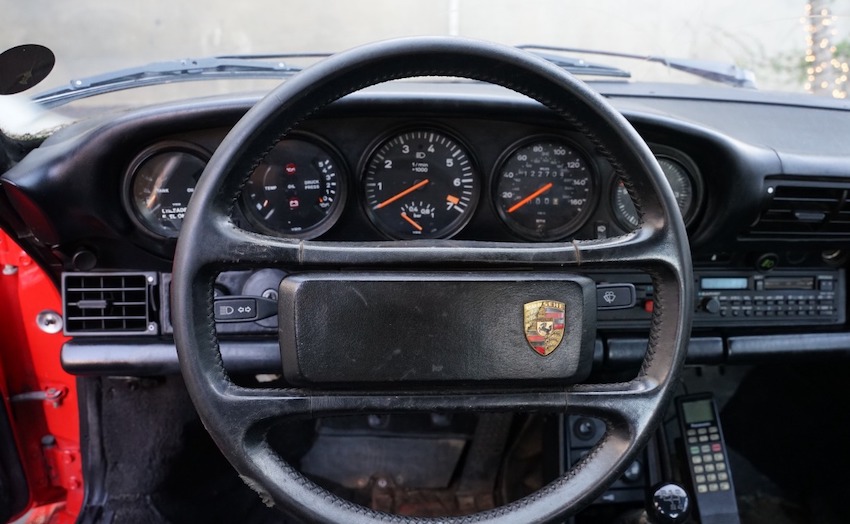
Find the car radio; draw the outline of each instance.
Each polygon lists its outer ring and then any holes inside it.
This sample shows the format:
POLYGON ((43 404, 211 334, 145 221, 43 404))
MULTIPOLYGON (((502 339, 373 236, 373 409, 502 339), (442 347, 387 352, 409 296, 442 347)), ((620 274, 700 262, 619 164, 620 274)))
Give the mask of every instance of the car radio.
MULTIPOLYGON (((777 270, 766 274, 753 271, 695 270, 696 300, 694 306, 694 327, 703 327, 836 325, 845 322, 844 269, 822 269, 818 270, 777 270)), ((612 311, 599 311, 599 321, 607 327, 637 327, 640 321, 647 321, 655 306, 653 285, 646 274, 593 275, 599 284, 628 283, 634 286, 635 299, 633 307, 612 311)))
POLYGON ((697 295, 698 299, 697 318, 704 319, 708 316, 718 316, 732 322, 739 321, 749 323, 761 319, 768 321, 811 320, 834 322, 843 310, 837 296, 844 283, 838 281, 843 278, 837 270, 832 272, 792 273, 777 275, 749 274, 704 274, 697 277, 697 295))

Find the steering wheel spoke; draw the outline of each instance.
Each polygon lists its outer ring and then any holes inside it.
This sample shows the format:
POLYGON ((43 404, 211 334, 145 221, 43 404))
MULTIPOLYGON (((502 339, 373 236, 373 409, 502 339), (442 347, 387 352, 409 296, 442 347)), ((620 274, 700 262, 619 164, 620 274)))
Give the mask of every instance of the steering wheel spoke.
POLYGON ((298 269, 313 267, 407 268, 440 267, 488 268, 497 267, 525 267, 574 268, 579 270, 591 267, 645 270, 663 264, 675 264, 675 252, 664 230, 646 226, 619 237, 595 241, 553 242, 536 244, 450 240, 364 242, 328 242, 280 238, 247 231, 237 227, 228 220, 210 221, 204 234, 207 241, 195 251, 194 255, 199 264, 221 268, 253 268, 280 267, 298 269))
POLYGON ((216 399, 229 424, 228 432, 249 432, 258 427, 264 428, 288 418, 310 418, 349 415, 358 413, 369 414, 418 412, 539 412, 584 414, 602 419, 611 427, 626 432, 619 436, 628 440, 649 422, 646 417, 647 406, 657 401, 656 396, 661 393, 656 382, 644 378, 625 383, 609 384, 586 384, 564 389, 552 388, 545 390, 450 390, 421 392, 377 391, 366 393, 354 391, 328 391, 297 389, 246 388, 228 384, 220 389, 216 399))
POLYGON ((254 424, 278 418, 291 417, 320 417, 366 413, 445 412, 541 411, 562 412, 567 409, 569 393, 565 390, 551 389, 547 391, 517 389, 516 391, 472 390, 412 392, 392 391, 374 391, 367 393, 355 391, 331 391, 292 389, 254 389, 231 386, 223 390, 219 400, 232 416, 247 424, 254 424))
POLYGON ((285 239, 251 232, 238 227, 227 217, 213 212, 213 217, 199 225, 198 235, 204 239, 193 247, 192 257, 199 267, 219 270, 293 266, 299 265, 301 242, 296 239, 285 239))

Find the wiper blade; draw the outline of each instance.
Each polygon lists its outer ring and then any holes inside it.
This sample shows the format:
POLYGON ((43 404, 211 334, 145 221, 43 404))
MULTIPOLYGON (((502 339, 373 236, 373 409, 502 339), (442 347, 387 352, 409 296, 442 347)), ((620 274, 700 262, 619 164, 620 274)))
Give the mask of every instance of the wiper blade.
POLYGON ((534 48, 526 46, 518 46, 519 48, 524 49, 564 69, 573 74, 609 77, 627 78, 631 78, 631 73, 626 70, 611 66, 589 62, 579 58, 564 56, 541 52, 534 48))
POLYGON ((728 63, 706 60, 675 58, 652 55, 641 55, 609 51, 551 46, 533 45, 521 45, 517 48, 537 53, 541 51, 549 51, 569 53, 581 53, 639 60, 661 64, 673 69, 691 74, 709 80, 737 87, 756 89, 755 74, 751 71, 728 63))
MULTIPOLYGON (((46 91, 35 96, 33 100, 46 107, 53 107, 91 96, 139 87, 168 83, 211 79, 244 78, 282 78, 298 72, 301 68, 288 65, 283 62, 260 62, 249 56, 223 56, 225 57, 193 58, 151 63, 147 65, 119 70, 99 75, 72 80, 69 85, 46 91)), ((297 55, 261 55, 265 58, 279 58, 297 55)))

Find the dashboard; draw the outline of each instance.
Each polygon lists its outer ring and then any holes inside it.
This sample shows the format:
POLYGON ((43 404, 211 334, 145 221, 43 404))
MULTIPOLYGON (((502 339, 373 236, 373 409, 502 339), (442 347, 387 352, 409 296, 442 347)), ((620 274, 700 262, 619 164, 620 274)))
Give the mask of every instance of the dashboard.
MULTIPOLYGON (((462 40, 428 38, 378 44, 335 56, 295 75, 270 94, 233 94, 98 111, 32 142, 0 133, 0 254, 5 253, 3 291, 18 308, 11 312, 14 372, 34 383, 8 398, 38 402, 46 416, 26 431, 36 469, 52 480, 55 463, 76 464, 61 480, 83 521, 186 520, 224 505, 267 520, 237 499, 276 505, 306 520, 344 521, 478 513, 485 520, 553 521, 575 509, 577 524, 637 519, 646 494, 682 509, 693 495, 700 520, 708 523, 714 505, 731 515, 740 494, 760 493, 764 474, 787 494, 805 485, 828 486, 848 468, 836 454, 789 465, 775 459, 803 437, 778 425, 791 412, 822 427, 817 448, 835 447, 825 437, 847 426, 827 398, 840 398, 845 378, 838 364, 850 354, 846 273, 850 255, 850 102, 736 89, 613 81, 581 83, 548 64, 513 51, 462 40), (381 83, 342 97, 348 90, 388 78, 435 73, 490 79, 523 92, 467 80, 419 78, 381 83), (55 437, 52 416, 63 405, 72 411, 69 445, 55 437), (663 483, 682 480, 689 474, 692 490, 663 483)), ((88 111, 68 104, 61 111, 88 111)))
MULTIPOLYGON (((617 231, 629 231, 640 224, 637 212, 624 184, 613 176, 611 167, 601 155, 587 153, 589 146, 580 136, 559 129, 540 126, 517 127, 504 120, 469 120, 449 123, 423 121, 397 127, 393 121, 373 126, 364 121, 344 122, 353 133, 374 139, 361 151, 346 142, 338 145, 324 137, 342 124, 336 121, 315 125, 315 131, 294 133, 273 146, 247 177, 235 210, 241 226, 261 233, 290 238, 316 239, 329 231, 341 220, 366 225, 363 237, 378 236, 387 239, 421 239, 450 238, 461 233, 471 221, 495 224, 493 236, 504 240, 556 241, 575 236, 579 231, 599 237, 608 234, 609 225, 617 231)), ((211 144, 201 136, 188 136, 151 145, 132 160, 123 180, 123 193, 128 215, 153 236, 176 239, 189 200, 210 156, 211 144)), ((661 145, 651 146, 672 188, 687 225, 694 221, 704 196, 700 170, 689 156, 679 150, 661 145)))
MULTIPOLYGON (((471 88, 434 83, 428 96, 407 94, 408 85, 348 96, 305 123, 260 155, 252 172, 237 174, 245 180, 233 206, 233 219, 242 228, 269 235, 318 241, 448 239, 517 242, 564 241, 615 236, 636 228, 638 217, 631 199, 609 164, 587 139, 540 105, 494 86, 472 85, 484 98, 466 96, 451 100, 471 88)), ((45 221, 35 224, 38 238, 65 251, 75 240, 92 246, 104 238, 120 240, 141 251, 133 256, 170 258, 188 200, 209 158, 228 131, 256 98, 158 107, 103 124, 89 122, 58 132, 39 151, 65 156, 51 167, 64 175, 39 179, 33 171, 9 178, 5 184, 12 206, 35 204, 45 221), (84 215, 86 227, 60 219, 59 203, 84 215), (74 166, 63 147, 78 148, 74 166)), ((763 158, 742 158, 739 145, 696 126, 673 132, 666 123, 638 120, 633 122, 644 136, 672 187, 691 233, 737 222, 742 212, 752 221, 758 206, 734 207, 703 222, 720 200, 713 195, 763 158)), ((738 180, 743 199, 762 199, 759 186, 738 180)), ((99 264, 113 269, 133 267, 118 261, 103 261, 99 264)))
MULTIPOLYGON (((668 394, 709 391, 726 407, 730 441, 758 432, 751 420, 784 420, 808 391, 820 406, 824 397, 816 372, 797 377, 799 363, 820 359, 817 375, 850 353, 846 271, 850 255, 850 103, 745 90, 613 82, 590 83, 624 116, 654 155, 684 219, 693 265, 693 287, 677 279, 677 301, 663 300, 665 262, 674 261, 677 275, 691 274, 678 223, 675 249, 644 265, 620 249, 660 224, 651 211, 641 232, 639 204, 618 176, 634 163, 573 121, 518 93, 478 82, 425 80, 385 83, 344 97, 288 129, 273 123, 248 139, 240 122, 262 95, 227 95, 112 111, 77 122, 36 143, 5 147, 12 160, 0 178, 0 228, 20 243, 61 289, 61 311, 40 311, 35 329, 63 333, 58 365, 78 378, 80 414, 85 416, 86 501, 157 500, 159 479, 129 498, 124 479, 147 482, 148 474, 220 494, 219 475, 185 464, 210 464, 218 452, 195 437, 205 427, 190 404, 192 358, 179 361, 175 341, 210 343, 205 364, 269 407, 268 389, 320 385, 356 402, 357 417, 324 417, 327 397, 297 394, 312 416, 278 436, 282 457, 309 477, 355 489, 430 486, 448 485, 462 460, 505 472, 515 450, 541 464, 540 486, 618 440, 628 418, 596 419, 603 412, 580 398, 597 388, 605 405, 625 386, 641 396, 670 345, 650 336, 675 332, 676 362, 689 365, 668 394), (456 396, 466 409, 501 389, 510 407, 571 409, 570 414, 470 419, 439 414, 456 396), (358 395, 361 384, 399 392, 424 393, 431 413, 365 414, 386 409, 381 395, 358 395), (222 184, 228 193, 210 195, 210 176, 236 144, 242 153, 222 184), (793 373, 748 385, 739 379, 760 368, 790 359, 793 373), (376 477, 389 463, 429 466, 428 475, 376 477), (187 213, 195 195, 213 199, 210 225, 187 213), (504 431, 502 443, 483 461, 474 443, 488 442, 498 426, 504 431), (739 391, 751 405, 737 430, 729 415, 739 391), (205 235, 224 224, 225 260, 205 235), (185 301, 187 262, 204 261, 191 280, 192 302, 185 301), (661 308, 693 321, 688 334, 661 308), (453 392, 474 382, 483 395, 453 392), (128 464, 115 483, 112 464, 128 464), (757 417, 775 403, 777 417, 757 417)), ((676 461, 667 414, 661 430, 597 502, 638 503, 676 461)), ((708 445, 722 447, 718 424, 715 437, 688 433, 689 454, 708 465, 708 445)), ((710 491, 732 491, 731 477, 705 477, 694 484, 710 491)), ((711 455, 712 474, 731 475, 732 460, 711 455)), ((772 466, 795 438, 780 440, 764 462, 772 466)), ((756 463, 763 441, 743 456, 756 463)), ((500 473, 506 485, 526 485, 500 473)), ((530 471, 524 460, 509 469, 530 471)), ((782 435, 764 423, 764 434, 782 435)))
MULTIPOLYGON (((497 242, 565 242, 612 237, 629 232, 639 224, 634 204, 609 162, 584 135, 539 104, 507 90, 481 83, 423 82, 388 83, 343 98, 265 147, 248 172, 230 174, 242 178, 241 188, 231 204, 234 224, 254 233, 313 242, 406 241, 445 239, 497 242)), ((692 360, 714 362, 788 354, 831 354, 847 346, 844 266, 850 239, 850 152, 836 137, 850 134, 847 103, 744 91, 613 83, 594 84, 626 117, 650 147, 673 190, 688 229, 697 282, 692 360), (802 345, 788 347, 789 335, 802 345)), ((205 166, 230 129, 258 98, 253 96, 215 98, 151 107, 85 121, 57 132, 2 177, 5 225, 33 241, 34 252, 64 288, 66 308, 87 300, 91 281, 105 289, 133 288, 143 295, 136 316, 123 309, 121 323, 86 317, 99 312, 83 308, 77 328, 66 309, 66 334, 75 336, 62 355, 67 369, 107 371, 177 370, 170 334, 169 289, 170 267, 183 215, 205 166), (126 350, 127 336, 144 337, 147 356, 128 366, 126 350)), ((648 275, 610 272, 591 275, 603 290, 626 294, 598 311, 598 363, 613 364, 640 361, 654 296, 648 275)), ((216 285, 217 295, 273 300, 277 283, 293 268, 221 274, 216 285)), ((276 332, 274 318, 234 324, 220 323, 219 332, 236 340, 254 337, 255 346, 234 342, 233 354, 270 355, 274 366, 275 345, 262 338, 276 332)))

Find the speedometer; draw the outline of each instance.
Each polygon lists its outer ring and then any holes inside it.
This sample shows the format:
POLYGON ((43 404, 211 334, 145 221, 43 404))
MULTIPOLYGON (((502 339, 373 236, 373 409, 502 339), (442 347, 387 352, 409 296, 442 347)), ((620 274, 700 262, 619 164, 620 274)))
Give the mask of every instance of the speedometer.
POLYGON ((555 240, 575 232, 584 222, 591 211, 594 182, 593 170, 581 151, 561 138, 536 138, 515 147, 502 162, 496 174, 495 189, 495 201, 498 214, 509 228, 522 237, 533 240, 555 240))

